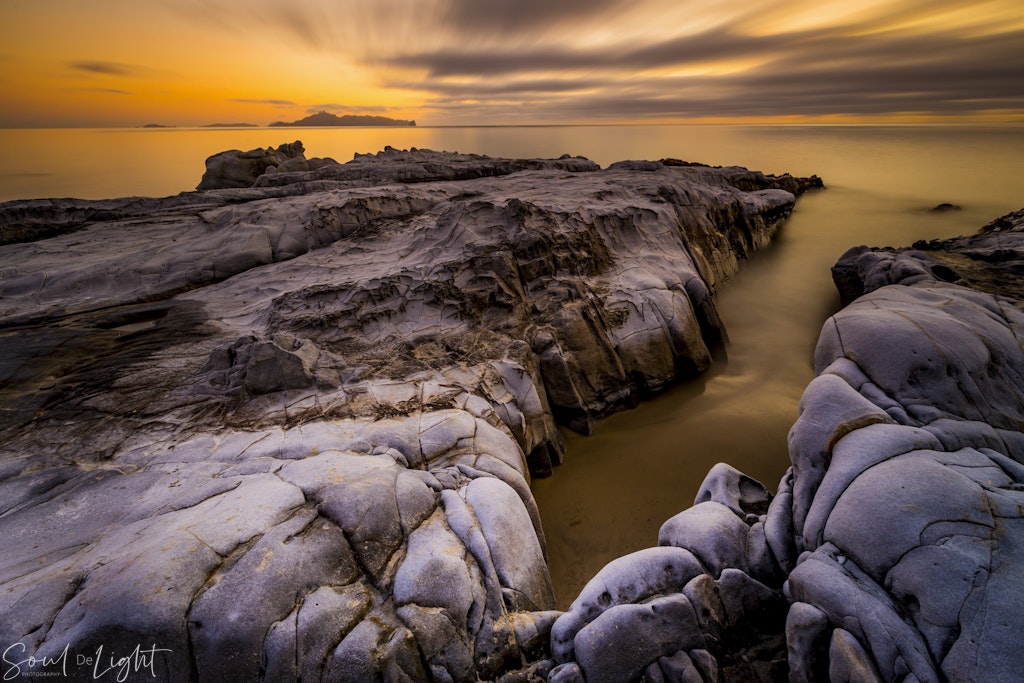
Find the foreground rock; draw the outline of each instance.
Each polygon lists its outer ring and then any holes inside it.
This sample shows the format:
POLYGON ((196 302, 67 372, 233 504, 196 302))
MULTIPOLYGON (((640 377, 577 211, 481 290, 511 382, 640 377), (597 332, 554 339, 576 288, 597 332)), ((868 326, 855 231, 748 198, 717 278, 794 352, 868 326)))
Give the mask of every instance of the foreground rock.
POLYGON ((836 282, 848 298, 860 297, 825 323, 815 354, 816 377, 803 395, 800 417, 789 435, 792 464, 774 498, 756 482, 722 464, 711 471, 692 508, 665 523, 657 547, 618 559, 599 573, 552 628, 553 681, 651 680, 721 681, 1016 681, 1024 663, 1015 626, 1024 608, 1024 350, 1024 312, 1021 300, 997 294, 1020 292, 1024 211, 1001 218, 973 237, 916 245, 916 250, 851 249, 836 266, 836 282))
MULTIPOLYGON (((22 243, 0 247, 4 268, 0 285, 0 533, 7 549, 0 559, 0 637, 6 677, 54 670, 65 660, 69 677, 93 681, 96 666, 78 667, 78 655, 130 660, 135 673, 164 680, 519 680, 548 671, 553 598, 544 560, 544 538, 528 483, 532 472, 546 474, 562 455, 556 421, 586 432, 592 421, 709 365, 709 346, 722 335, 712 292, 751 252, 766 244, 793 206, 792 180, 737 170, 630 161, 603 171, 582 158, 518 161, 423 151, 391 151, 313 170, 262 172, 251 187, 188 193, 169 198, 0 204, 0 216, 22 243)), ((239 166, 228 160, 221 176, 234 177, 239 166)))

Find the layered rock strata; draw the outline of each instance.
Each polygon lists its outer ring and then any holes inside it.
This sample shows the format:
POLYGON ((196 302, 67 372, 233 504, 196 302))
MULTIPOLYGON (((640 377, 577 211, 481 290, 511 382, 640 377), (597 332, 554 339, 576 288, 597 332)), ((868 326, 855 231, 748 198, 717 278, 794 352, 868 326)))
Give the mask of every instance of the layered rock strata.
MULTIPOLYGON (((522 680, 548 672, 553 598, 544 560, 544 537, 529 486, 531 471, 545 474, 562 455, 556 422, 584 431, 598 418, 709 365, 708 347, 722 335, 712 292, 751 252, 766 244, 793 207, 792 180, 739 170, 628 161, 604 170, 582 158, 517 161, 437 152, 388 150, 347 163, 293 171, 300 153, 255 177, 255 187, 216 189, 159 199, 12 202, 0 206, 4 232, 22 242, 0 246, 0 490, 0 640, 6 676, 38 672, 68 657, 67 676, 92 681, 98 669, 77 667, 77 655, 131 662, 162 680, 522 680)), ((236 177, 255 155, 220 160, 223 177, 236 177)))
POLYGON ((826 322, 815 352, 816 377, 807 388, 789 442, 792 464, 773 498, 760 484, 722 464, 710 472, 693 507, 665 523, 659 535, 660 546, 618 559, 600 572, 552 627, 552 681, 878 681, 895 682, 1016 680, 1024 662, 1015 627, 1024 608, 1024 309, 1020 299, 1004 296, 1020 292, 1024 218, 1024 210, 993 222, 974 237, 919 244, 909 250, 855 248, 844 255, 835 268, 837 285, 853 302, 826 322))

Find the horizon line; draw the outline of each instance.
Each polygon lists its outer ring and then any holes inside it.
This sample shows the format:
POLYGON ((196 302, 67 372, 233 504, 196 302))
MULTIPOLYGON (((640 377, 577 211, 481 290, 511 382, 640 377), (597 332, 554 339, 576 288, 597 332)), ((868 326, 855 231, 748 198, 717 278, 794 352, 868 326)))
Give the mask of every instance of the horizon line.
POLYGON ((397 129, 401 130, 451 128, 543 128, 566 127, 628 127, 651 126, 703 126, 726 125, 753 126, 918 126, 941 125, 1010 125, 1024 123, 1024 114, 1020 118, 997 120, 963 120, 960 116, 927 121, 871 120, 830 121, 812 120, 805 121, 769 120, 743 121, 728 120, 718 121, 667 121, 540 123, 485 123, 395 125, 372 125, 278 126, 267 124, 237 123, 189 124, 79 125, 0 125, 0 130, 139 130, 150 132, 174 130, 197 130, 220 131, 234 129, 258 130, 262 129, 319 130, 342 129, 397 129))

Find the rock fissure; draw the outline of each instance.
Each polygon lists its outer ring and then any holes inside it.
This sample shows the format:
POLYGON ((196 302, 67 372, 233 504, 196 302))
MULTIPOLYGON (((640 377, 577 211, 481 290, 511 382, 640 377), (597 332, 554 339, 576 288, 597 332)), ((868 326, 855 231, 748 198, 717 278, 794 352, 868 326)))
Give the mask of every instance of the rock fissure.
MULTIPOLYGON (((69 434, 88 425, 91 448, 113 463, 129 461, 135 469, 59 493, 79 508, 85 550, 28 573, 0 574, 2 603, 55 619, 52 635, 79 647, 108 636, 110 648, 128 647, 140 634, 172 648, 163 679, 215 680, 231 674, 257 680, 413 678, 520 681, 555 670, 547 646, 575 617, 555 614, 538 515, 528 486, 530 471, 548 473, 563 453, 555 418, 583 431, 603 416, 708 365, 707 347, 723 334, 712 292, 754 251, 767 243, 796 200, 776 179, 744 170, 634 162, 603 170, 583 159, 509 160, 417 150, 392 150, 344 164, 304 158, 300 144, 219 156, 209 164, 202 192, 161 200, 89 202, 43 207, 26 234, 61 232, 72 216, 92 211, 89 229, 1 250, 19 269, 0 278, 0 326, 31 317, 45 334, 66 312, 104 307, 104 316, 126 314, 134 301, 159 300, 168 314, 90 371, 117 381, 80 383, 80 370, 59 378, 37 421, 0 421, 0 455, 24 454, 42 469, 54 466, 39 444, 65 442, 61 455, 74 464, 84 456, 69 434), (71 572, 90 577, 79 590, 91 602, 87 613, 43 589, 71 572), (152 473, 185 496, 146 485, 152 473), (146 523, 153 542, 130 551, 146 523), (142 517, 120 531, 119 510, 142 517), (210 481, 239 477, 226 491, 210 481)), ((755 572, 708 565, 680 547, 657 550, 676 559, 646 565, 663 576, 648 581, 642 571, 617 577, 616 603, 578 624, 580 663, 562 662, 589 676, 606 665, 641 675, 655 660, 709 677, 718 665, 708 639, 689 630, 704 617, 711 628, 734 633, 746 617, 768 625, 779 612, 775 551, 781 538, 739 517, 736 546, 755 572), (664 639, 661 625, 688 636, 650 650, 642 663, 611 662, 603 628, 664 639), (627 575, 643 583, 641 604, 631 605, 627 575)), ((0 532, 22 533, 44 509, 41 502, 0 515, 0 532)), ((756 660, 723 654, 728 669, 755 670, 756 660)), ((29 203, 0 205, 3 215, 32 215, 29 203)), ((5 621, 1 637, 22 638, 21 625, 5 621)), ((5 485, 22 483, 32 473, 21 467, 5 485)), ((28 383, 15 398, 38 400, 28 383)))

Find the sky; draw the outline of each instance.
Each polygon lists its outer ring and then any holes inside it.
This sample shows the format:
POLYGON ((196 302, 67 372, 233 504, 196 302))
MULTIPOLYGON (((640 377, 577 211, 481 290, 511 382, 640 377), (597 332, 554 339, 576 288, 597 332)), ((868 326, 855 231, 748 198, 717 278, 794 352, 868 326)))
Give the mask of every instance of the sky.
POLYGON ((138 126, 151 123, 180 126, 291 121, 321 110, 339 114, 369 114, 416 120, 419 125, 461 125, 668 122, 839 122, 1024 121, 1024 15, 1017 0, 616 0, 39 0, 0 0, 0 127, 138 126))

